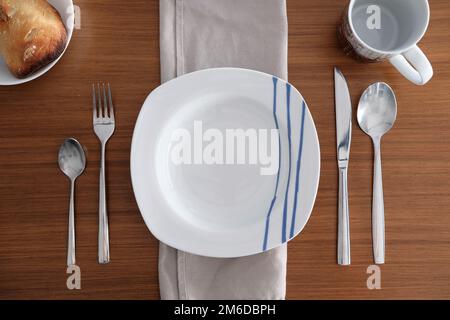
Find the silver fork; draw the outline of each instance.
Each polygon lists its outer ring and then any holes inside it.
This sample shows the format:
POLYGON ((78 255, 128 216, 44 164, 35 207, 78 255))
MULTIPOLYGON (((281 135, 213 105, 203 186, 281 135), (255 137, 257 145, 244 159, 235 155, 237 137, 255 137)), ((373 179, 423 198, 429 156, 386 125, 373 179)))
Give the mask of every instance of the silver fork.
POLYGON ((101 85, 97 83, 97 89, 94 83, 92 86, 93 102, 93 122, 94 130, 101 143, 101 163, 99 189, 99 213, 98 256, 98 262, 101 264, 105 264, 110 262, 109 244, 109 232, 106 199, 105 172, 105 159, 106 143, 113 134, 115 129, 115 125, 114 110, 112 100, 109 82, 106 87, 104 83, 101 85))

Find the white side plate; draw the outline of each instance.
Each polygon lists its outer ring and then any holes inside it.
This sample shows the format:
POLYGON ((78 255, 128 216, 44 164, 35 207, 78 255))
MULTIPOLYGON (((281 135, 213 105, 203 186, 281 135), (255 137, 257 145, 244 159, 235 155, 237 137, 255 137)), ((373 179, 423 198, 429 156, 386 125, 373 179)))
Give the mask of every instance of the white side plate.
POLYGON ((62 56, 67 48, 72 36, 74 27, 74 8, 72 0, 47 0, 59 13, 66 27, 68 39, 67 40, 66 47, 61 55, 55 60, 49 64, 38 71, 23 79, 19 79, 12 75, 8 69, 2 58, 0 56, 0 85, 15 85, 27 82, 35 79, 39 77, 44 74, 54 66, 62 56))
MULTIPOLYGON (((245 69, 229 68, 219 68, 199 71, 179 77, 160 86, 149 95, 140 112, 134 131, 131 152, 131 173, 134 192, 142 215, 150 231, 161 241, 175 248, 195 254, 216 257, 236 257, 259 253, 281 245, 298 235, 308 220, 312 210, 318 187, 320 167, 320 154, 317 133, 309 110, 301 95, 294 87, 282 80, 268 74, 245 69), (196 143, 194 121, 201 121, 203 134, 209 129, 219 130, 226 139, 226 129, 279 129, 279 148, 275 156, 279 163, 270 175, 261 175, 261 168, 270 166, 261 163, 253 164, 206 164, 199 153, 200 164, 175 164, 171 156, 176 143, 173 139, 174 130, 185 129, 192 137, 192 147, 196 143)), ((203 152, 208 143, 203 141, 203 152)))

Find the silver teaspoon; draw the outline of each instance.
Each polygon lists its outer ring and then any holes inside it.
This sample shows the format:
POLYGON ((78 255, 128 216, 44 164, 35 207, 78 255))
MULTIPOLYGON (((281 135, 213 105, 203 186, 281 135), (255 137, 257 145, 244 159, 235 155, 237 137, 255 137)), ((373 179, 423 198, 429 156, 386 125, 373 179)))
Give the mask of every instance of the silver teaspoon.
POLYGON ((71 138, 64 141, 59 150, 58 159, 59 166, 62 172, 69 178, 71 183, 70 194, 69 214, 68 233, 68 241, 67 264, 69 266, 75 264, 75 218, 74 201, 75 181, 78 176, 85 170, 86 160, 83 148, 77 140, 71 138))
POLYGON ((374 145, 374 166, 373 187, 372 210, 372 230, 374 259, 376 264, 383 264, 385 261, 385 236, 384 205, 382 179, 381 156, 380 146, 382 136, 391 129, 396 119, 397 109, 397 104, 394 92, 386 83, 379 82, 371 85, 366 89, 360 99, 358 107, 357 116, 358 123, 360 127, 365 133, 371 137, 374 145))

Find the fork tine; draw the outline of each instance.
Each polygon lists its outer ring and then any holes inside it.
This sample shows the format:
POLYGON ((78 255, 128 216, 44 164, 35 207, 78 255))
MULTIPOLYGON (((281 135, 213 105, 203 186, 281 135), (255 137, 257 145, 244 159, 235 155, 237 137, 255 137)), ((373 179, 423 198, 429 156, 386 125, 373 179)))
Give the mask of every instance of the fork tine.
POLYGON ((109 118, 108 106, 106 92, 106 88, 104 83, 102 83, 103 97, 104 103, 103 107, 104 106, 103 113, 104 111, 104 116, 105 118, 109 118))
POLYGON ((96 101, 95 86, 96 85, 92 84, 92 88, 93 104, 93 120, 95 121, 97 118, 97 108, 96 101))
POLYGON ((102 103, 101 98, 101 96, 100 83, 97 83, 97 91, 98 97, 97 95, 98 103, 98 112, 99 118, 102 118, 104 116, 103 111, 102 103))
POLYGON ((108 82, 107 87, 108 85, 108 90, 109 106, 109 110, 110 118, 113 120, 111 121, 115 121, 114 114, 114 108, 112 100, 111 89, 110 90, 110 85, 108 82))

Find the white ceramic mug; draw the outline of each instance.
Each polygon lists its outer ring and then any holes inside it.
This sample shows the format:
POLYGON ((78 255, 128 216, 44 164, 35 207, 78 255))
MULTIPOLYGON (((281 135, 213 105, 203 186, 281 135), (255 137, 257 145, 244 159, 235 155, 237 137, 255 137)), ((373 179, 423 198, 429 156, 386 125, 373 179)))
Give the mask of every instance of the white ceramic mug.
POLYGON ((346 52, 357 56, 367 61, 389 60, 400 73, 413 83, 420 85, 427 83, 433 77, 433 70, 430 62, 417 44, 426 32, 429 23, 430 13, 428 0, 351 0, 343 15, 338 34, 346 52))

